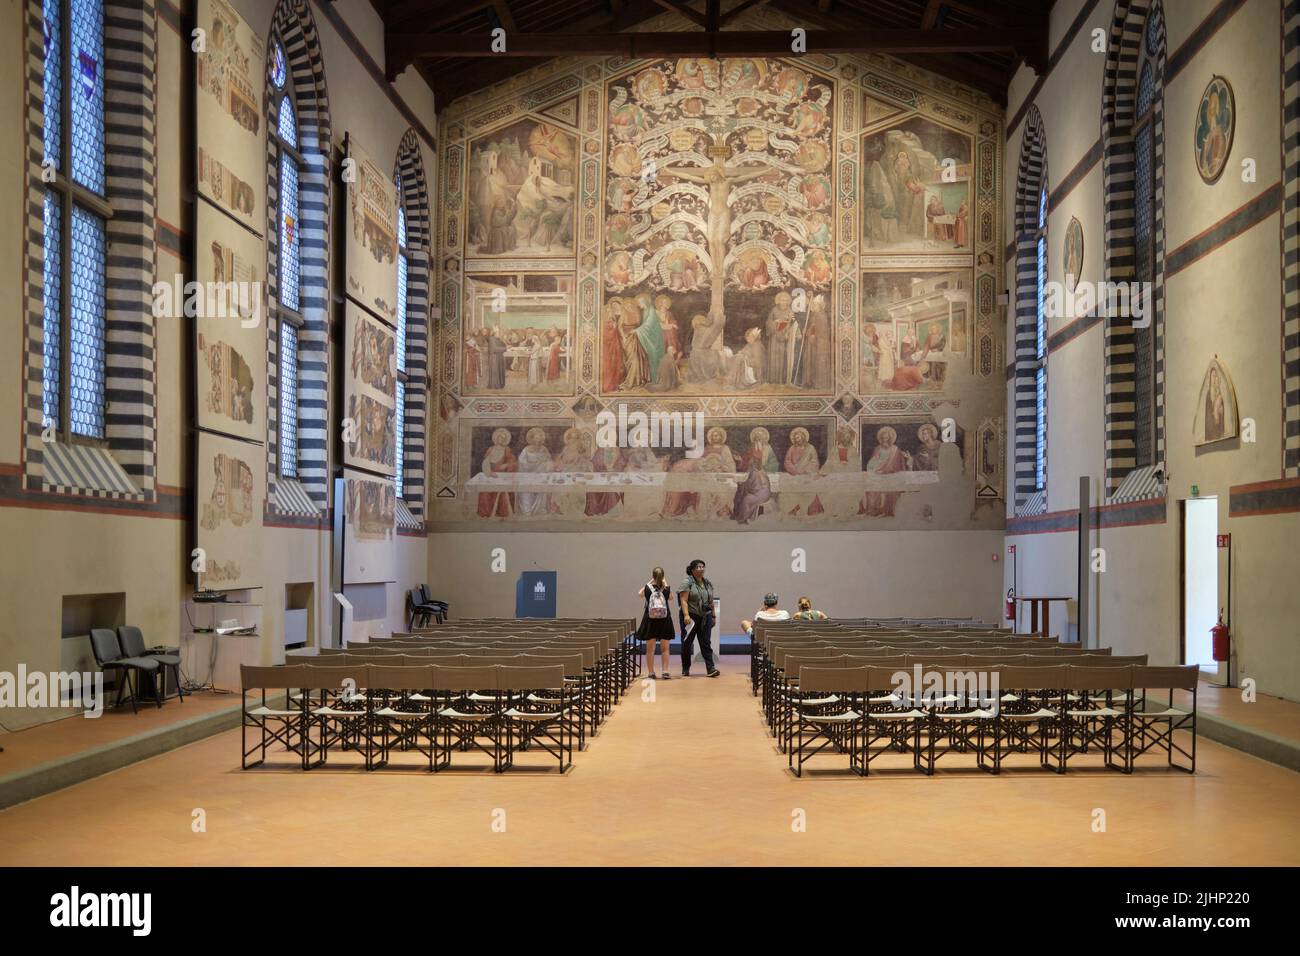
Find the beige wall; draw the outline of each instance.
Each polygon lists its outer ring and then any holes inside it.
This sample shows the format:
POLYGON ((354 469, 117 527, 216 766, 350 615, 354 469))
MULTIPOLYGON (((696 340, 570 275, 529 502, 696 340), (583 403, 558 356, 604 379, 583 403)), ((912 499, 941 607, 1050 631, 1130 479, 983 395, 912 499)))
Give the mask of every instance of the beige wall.
MULTIPOLYGON (((21 661, 30 668, 57 669, 64 654, 60 639, 62 598, 71 594, 124 593, 127 621, 142 626, 149 641, 176 643, 185 624, 182 602, 193 586, 187 551, 191 531, 184 517, 103 514, 74 510, 42 496, 0 501, 0 668, 12 672, 21 661)), ((24 119, 24 57, 21 3, 0 6, 0 177, 0 220, 10 225, 0 232, 0 286, 6 306, 0 314, 0 434, 0 467, 15 471, 20 458, 21 376, 25 316, 22 309, 24 169, 27 147, 24 119)), ((378 161, 395 162, 399 142, 409 125, 318 8, 312 5, 321 39, 336 148, 347 131, 355 133, 378 161)), ((329 630, 330 533, 319 530, 266 528, 261 539, 266 579, 251 600, 264 604, 260 657, 265 663, 281 659, 285 585, 310 582, 314 585, 316 641, 329 630)), ((159 16, 157 31, 157 217, 175 228, 188 229, 192 208, 184 181, 192 144, 185 139, 185 115, 192 97, 181 72, 190 45, 159 16)), ((185 396, 191 388, 188 330, 178 322, 157 322, 158 481, 164 492, 187 495, 191 450, 185 396)), ((398 537, 394 542, 396 583, 387 586, 388 618, 382 629, 400 629, 404 620, 404 590, 424 580, 428 551, 423 537, 398 537)), ((349 0, 336 5, 375 61, 382 64, 382 24, 367 0, 349 0)), ((404 73, 395 88, 429 130, 436 128, 432 94, 414 71, 404 73)), ((235 0, 234 4, 261 37, 267 35, 274 4, 260 0, 235 0)), ((168 282, 184 265, 159 246, 158 276, 168 282)), ((24 712, 15 719, 0 717, 0 730, 57 714, 24 712)), ((423 159, 431 190, 436 182, 435 154, 425 146, 423 159)), ((339 360, 331 349, 332 371, 339 360)))
MULTIPOLYGON (((1255 678, 1261 691, 1300 699, 1300 655, 1296 641, 1297 599, 1293 558, 1300 515, 1228 518, 1229 487, 1281 478, 1282 429, 1279 220, 1276 213, 1167 279, 1165 291, 1166 461, 1170 481, 1165 523, 1095 530, 1091 546, 1105 548, 1106 572, 1092 576, 1091 638, 1120 650, 1150 654, 1154 663, 1178 662, 1180 642, 1180 502, 1196 483, 1202 496, 1218 496, 1220 531, 1233 534, 1233 631, 1239 674, 1255 678), (1231 441, 1195 448, 1191 438, 1198 394, 1207 365, 1216 354, 1232 375, 1241 417, 1256 421, 1257 442, 1231 441)), ((1248 0, 1165 87, 1165 256, 1276 184, 1280 176, 1280 6, 1271 0, 1248 0), (1192 125, 1202 92, 1213 73, 1225 76, 1233 86, 1238 114, 1231 156, 1218 184, 1201 182, 1192 159, 1192 125), (1241 161, 1249 156, 1257 163, 1257 182, 1242 182, 1241 161)), ((1048 511, 1059 512, 1077 507, 1079 475, 1092 476, 1093 506, 1104 504, 1104 329, 1099 323, 1049 356, 1048 511)), ((1034 98, 1046 129, 1049 187, 1054 190, 1099 138, 1104 54, 1091 51, 1091 30, 1109 27, 1114 3, 1102 0, 1034 98)), ((1062 280, 1061 240, 1071 216, 1080 219, 1086 240, 1082 280, 1104 280, 1102 165, 1098 162, 1049 215, 1049 280, 1062 280)), ((1068 533, 1008 534, 1017 549, 1020 594, 1076 594, 1076 537, 1068 533)), ((1169 50, 1172 55, 1217 5, 1211 0, 1164 0, 1169 50)), ((1054 49, 1083 4, 1072 0, 1057 4, 1051 17, 1054 49)), ((1012 196, 1024 122, 1007 141, 1006 196, 1012 196)), ((1008 114, 1015 114, 1033 85, 1034 75, 1022 68, 1011 86, 1008 114)), ((1221 556, 1219 604, 1226 602, 1226 560, 1221 556)), ((1049 321, 1049 334, 1069 323, 1069 318, 1049 321)))
POLYGON ((634 594, 649 578, 652 567, 661 565, 674 588, 685 577, 684 568, 691 559, 704 559, 723 604, 723 633, 739 633, 739 619, 750 618, 770 590, 790 609, 802 594, 831 616, 970 615, 996 621, 1000 605, 1002 531, 845 531, 841 532, 511 533, 441 533, 430 536, 430 578, 435 595, 450 601, 452 617, 514 616, 515 584, 521 571, 558 570, 558 616, 638 616, 644 606, 634 594), (494 548, 504 551, 505 572, 493 573, 494 548), (795 548, 804 550, 806 572, 793 572, 795 548))

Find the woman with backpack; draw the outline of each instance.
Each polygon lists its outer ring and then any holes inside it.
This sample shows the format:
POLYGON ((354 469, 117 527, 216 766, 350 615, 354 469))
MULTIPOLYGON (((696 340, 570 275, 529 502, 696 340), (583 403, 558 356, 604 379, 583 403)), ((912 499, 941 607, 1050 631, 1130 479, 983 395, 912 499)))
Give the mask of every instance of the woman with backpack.
POLYGON ((661 679, 670 679, 668 668, 670 645, 676 633, 669 611, 672 589, 666 584, 664 568, 656 567, 652 573, 652 579, 637 592, 645 601, 645 612, 636 636, 646 643, 646 673, 651 680, 656 677, 653 667, 656 641, 661 643, 661 679))

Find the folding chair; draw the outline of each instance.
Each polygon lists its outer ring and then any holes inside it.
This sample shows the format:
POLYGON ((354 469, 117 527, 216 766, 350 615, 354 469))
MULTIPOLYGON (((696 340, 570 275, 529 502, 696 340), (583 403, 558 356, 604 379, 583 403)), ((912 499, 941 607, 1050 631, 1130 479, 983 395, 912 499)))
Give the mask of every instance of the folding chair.
POLYGON ((923 703, 922 709, 929 711, 926 774, 933 775, 936 760, 947 754, 974 752, 978 769, 991 772, 994 730, 997 713, 997 702, 987 680, 985 695, 980 695, 980 674, 989 675, 993 669, 976 665, 968 668, 936 668, 932 671, 944 674, 939 693, 927 692, 928 697, 940 699, 942 703, 932 706, 923 703))
POLYGON ((913 770, 922 771, 921 759, 922 750, 920 734, 930 718, 926 711, 911 706, 911 695, 900 693, 896 679, 902 668, 895 662, 885 665, 873 663, 868 668, 865 686, 866 691, 860 702, 863 712, 859 765, 864 776, 869 775, 871 761, 890 751, 912 752, 913 770), (875 744, 883 745, 872 751, 875 744))
MULTIPOLYGON (((1058 740, 1057 768, 1060 773, 1065 771, 1071 758, 1089 752, 1095 746, 1100 746, 1104 767, 1123 772, 1124 764, 1115 762, 1115 733, 1122 730, 1132 710, 1132 668, 1128 666, 1100 666, 1073 663, 1083 658, 1072 658, 1065 675, 1066 706, 1058 740)), ((1121 745, 1127 737, 1122 735, 1121 745)))
POLYGON ((369 766, 372 748, 369 727, 370 698, 367 692, 368 680, 367 665, 363 663, 334 664, 335 658, 330 658, 330 663, 301 665, 304 718, 304 769, 312 769, 327 763, 331 747, 337 745, 343 749, 361 750, 369 766), (317 734, 315 744, 310 736, 314 728, 317 734), (319 756, 318 760, 312 763, 312 756, 319 756))
MULTIPOLYGON (((467 752, 476 749, 491 757, 493 771, 500 770, 500 729, 501 697, 497 684, 497 666, 475 666, 451 667, 434 664, 431 677, 432 703, 436 717, 435 732, 442 732, 442 751, 446 756, 445 766, 450 766, 453 751, 467 752), (487 740, 487 745, 480 742, 480 738, 487 740)), ((443 768, 435 763, 435 770, 443 768)))
POLYGON ((369 735, 373 745, 367 749, 367 770, 387 765, 394 744, 405 750, 413 749, 428 757, 428 770, 433 771, 437 762, 445 766, 447 760, 437 761, 441 755, 433 710, 433 697, 422 692, 433 689, 435 665, 395 666, 371 663, 368 667, 368 686, 372 702, 369 712, 369 735))
POLYGON ((501 724, 507 733, 498 769, 503 771, 513 767, 515 754, 535 745, 558 760, 560 774, 572 765, 572 739, 569 717, 572 704, 571 694, 565 681, 564 666, 559 663, 527 666, 501 665, 497 673, 499 689, 511 692, 515 702, 501 712, 501 724))
POLYGON ((798 675, 800 697, 792 708, 792 722, 795 734, 791 739, 788 754, 788 764, 796 776, 802 776, 802 767, 808 760, 829 748, 849 757, 849 769, 860 774, 857 760, 858 736, 863 715, 853 707, 853 695, 865 689, 868 668, 801 666, 798 675))
POLYGON ((1131 773, 1137 758, 1153 748, 1166 753, 1169 767, 1190 773, 1195 773, 1196 751, 1196 715, 1199 668, 1195 665, 1180 666, 1139 666, 1133 668, 1132 677, 1135 699, 1141 690, 1141 706, 1136 702, 1129 715, 1124 743, 1125 771, 1131 773), (1189 691, 1192 695, 1192 709, 1187 711, 1174 707, 1173 699, 1175 690, 1189 691), (1152 704, 1146 695, 1151 690, 1168 692, 1168 702, 1157 710, 1147 710, 1152 704), (1177 731, 1191 732, 1191 752, 1174 742, 1177 731), (1173 761, 1175 751, 1190 761, 1190 766, 1181 766, 1173 761))
POLYGON ((268 746, 275 741, 282 744, 286 750, 297 755, 299 765, 306 770, 307 757, 304 743, 305 693, 297 696, 298 703, 294 703, 290 695, 292 689, 303 687, 306 682, 305 667, 292 665, 275 667, 241 665, 241 767, 246 770, 265 762, 268 746), (268 705, 267 689, 284 689, 286 702, 278 707, 268 705), (260 691, 260 703, 249 709, 249 691, 260 691), (251 748, 248 744, 248 730, 256 727, 259 739, 251 748), (250 764, 247 757, 260 750, 260 759, 250 764))
POLYGON ((1049 736, 1059 730, 1065 707, 1063 685, 1066 681, 1066 665, 1028 666, 1013 665, 998 668, 999 692, 996 719, 994 723, 993 760, 992 774, 1000 773, 1004 754, 1010 750, 1019 753, 1037 752, 1041 769, 1050 768, 1049 736))

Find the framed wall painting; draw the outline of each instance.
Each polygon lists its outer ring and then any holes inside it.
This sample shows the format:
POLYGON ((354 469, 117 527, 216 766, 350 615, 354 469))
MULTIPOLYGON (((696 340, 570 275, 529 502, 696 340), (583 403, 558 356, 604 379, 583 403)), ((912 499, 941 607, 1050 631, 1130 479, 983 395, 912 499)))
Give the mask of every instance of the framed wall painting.
POLYGON ((265 50, 263 41, 226 0, 199 0, 197 23, 206 45, 196 61, 196 124, 198 192, 236 220, 262 236, 266 222, 265 201, 266 162, 263 93, 265 78, 265 50))
POLYGON ((394 554, 396 493, 393 481, 345 469, 345 501, 340 504, 345 509, 344 584, 380 583, 393 580, 395 575, 395 558, 394 554))
POLYGON ((197 447, 196 538, 201 563, 198 570, 200 586, 216 590, 242 589, 262 586, 262 518, 265 502, 266 455, 263 446, 206 431, 199 431, 197 447))
POLYGON ((203 298, 196 308, 196 354, 197 426, 261 443, 265 438, 266 358, 266 307, 264 275, 265 250, 262 240, 203 201, 198 203, 197 219, 198 248, 196 272, 203 298))
POLYGON ((1198 173, 1205 183, 1214 184, 1221 176, 1231 151, 1235 127, 1235 99, 1231 86, 1225 78, 1217 75, 1211 78, 1200 99, 1194 125, 1194 156, 1198 173))
POLYGON ((1234 386, 1226 369, 1216 356, 1208 365, 1198 396, 1193 428, 1193 445, 1200 446, 1234 438, 1238 435, 1239 418, 1234 386))
POLYGON ((350 301, 345 306, 346 365, 344 371, 344 464, 386 475, 395 474, 396 438, 396 385, 397 377, 395 331, 350 301))
POLYGON ((397 323, 398 255, 397 191, 392 172, 377 164, 357 143, 350 132, 346 139, 346 149, 352 176, 346 187, 345 289, 347 295, 371 313, 393 325, 397 323))

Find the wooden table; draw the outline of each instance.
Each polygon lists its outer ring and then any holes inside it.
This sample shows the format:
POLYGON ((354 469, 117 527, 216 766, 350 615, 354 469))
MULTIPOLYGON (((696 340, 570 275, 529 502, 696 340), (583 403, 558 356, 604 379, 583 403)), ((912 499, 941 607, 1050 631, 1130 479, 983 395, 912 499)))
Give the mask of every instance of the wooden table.
MULTIPOLYGON (((1067 597, 1045 596, 1016 596, 1015 601, 1030 604, 1031 628, 1028 633, 1032 635, 1050 636, 1050 601, 1067 601, 1072 599, 1067 597), (1042 628, 1039 630, 1039 613, 1040 605, 1042 610, 1042 628)), ((1015 633, 1022 633, 1018 631, 1019 620, 1019 614, 1017 613, 1015 633)))

